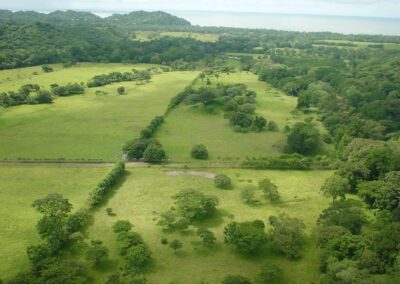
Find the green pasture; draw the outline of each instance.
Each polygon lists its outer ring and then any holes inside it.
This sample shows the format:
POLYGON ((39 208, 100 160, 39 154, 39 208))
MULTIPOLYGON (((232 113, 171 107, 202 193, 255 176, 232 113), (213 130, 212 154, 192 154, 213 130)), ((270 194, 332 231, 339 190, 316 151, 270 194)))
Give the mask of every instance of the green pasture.
MULTIPOLYGON (((292 126, 295 122, 304 120, 305 115, 291 112, 296 108, 297 99, 289 96, 267 84, 258 80, 257 76, 248 72, 238 72, 229 74, 221 74, 218 79, 214 77, 210 77, 213 84, 220 82, 226 84, 245 83, 250 90, 254 90, 257 94, 256 101, 256 113, 260 114, 265 117, 268 121, 272 120, 277 123, 279 130, 275 132, 270 131, 242 133, 235 132, 228 119, 224 119, 224 112, 218 108, 205 108, 199 105, 191 106, 183 104, 173 111, 166 117, 165 122, 155 136, 161 141, 171 161, 177 161, 184 162, 193 161, 190 156, 191 149, 195 144, 202 143, 207 146, 210 156, 209 160, 213 162, 234 161, 247 157, 274 156, 282 154, 286 141, 286 135, 282 132, 286 125, 292 126)), ((203 84, 199 79, 197 85, 203 84)))
POLYGON ((134 230, 140 233, 153 252, 153 262, 148 274, 148 283, 201 283, 218 283, 228 274, 241 274, 253 279, 263 263, 273 262, 284 268, 286 283, 317 283, 319 279, 319 252, 314 243, 313 229, 320 211, 327 207, 330 201, 320 194, 319 189, 325 178, 332 173, 328 171, 272 171, 229 169, 202 169, 201 171, 226 174, 232 178, 234 188, 230 190, 222 190, 215 188, 212 179, 185 175, 171 176, 165 173, 174 169, 158 168, 129 168, 123 184, 106 204, 95 213, 93 225, 89 229, 90 238, 103 240, 110 252, 110 259, 98 268, 90 271, 96 282, 104 283, 105 279, 123 263, 118 255, 115 236, 111 228, 113 223, 119 220, 128 220, 134 224, 134 230), (282 212, 304 220, 307 227, 307 239, 301 260, 291 261, 267 248, 257 256, 249 257, 240 254, 223 242, 223 229, 231 220, 244 221, 258 219, 265 221, 268 216, 282 212), (210 220, 198 223, 195 225, 207 227, 216 234, 217 242, 212 248, 204 248, 195 234, 195 226, 191 226, 187 231, 180 233, 163 232, 162 228, 156 225, 159 213, 170 208, 172 204, 171 196, 186 188, 192 188, 208 194, 216 195, 220 201, 217 215, 210 220), (258 181, 266 177, 270 178, 277 185, 283 201, 278 204, 272 204, 259 197, 264 203, 258 207, 252 207, 243 203, 240 196, 241 188, 246 183, 257 185, 258 181), (161 245, 161 238, 166 238, 170 241, 177 239, 183 242, 183 250, 175 254, 167 245, 161 245), (105 208, 112 208, 117 215, 113 217, 106 215, 105 208))
POLYGON ((322 40, 326 42, 339 43, 351 43, 357 45, 357 47, 368 47, 368 45, 373 45, 382 44, 384 48, 384 49, 393 50, 400 50, 400 44, 396 43, 385 43, 367 42, 356 41, 340 40, 322 40))
MULTIPOLYGON (((58 98, 51 104, 37 105, 24 105, 0 110, 0 159, 16 160, 20 159, 29 160, 115 160, 121 158, 121 147, 127 140, 137 137, 141 131, 154 116, 163 114, 171 98, 184 89, 197 76, 197 72, 169 72, 161 74, 154 75, 151 82, 138 86, 135 82, 124 82, 97 88, 86 89, 86 93, 82 95, 58 98), (123 85, 126 89, 126 95, 118 95, 116 89, 123 85), (105 91, 107 95, 95 95, 96 90, 105 91)), ((133 68, 148 67, 148 66, 104 64, 94 65, 87 67, 66 68, 52 73, 41 74, 31 80, 20 75, 1 85, 5 89, 9 89, 13 86, 17 89, 22 85, 28 82, 47 86, 53 83, 61 83, 86 81, 94 75, 108 73, 112 71, 127 71, 133 68)), ((25 73, 17 70, 12 71, 27 75, 40 67, 24 68, 25 73)), ((1 71, 0 74, 15 74, 10 71, 1 71)))
POLYGON ((102 167, 97 168, 42 166, 10 166, 0 165, 0 199, 2 202, 0 209, 0 241, 2 245, 0 247, 0 278, 4 280, 11 278, 20 272, 28 269, 29 263, 26 252, 27 246, 39 243, 39 238, 35 226, 41 215, 31 207, 32 202, 51 193, 59 193, 70 200, 73 205, 73 210, 80 208, 84 203, 88 196, 89 192, 110 169, 102 167))
POLYGON ((50 65, 55 71, 47 73, 43 71, 41 66, 37 66, 7 70, 0 70, 0 92, 17 91, 23 84, 38 84, 44 89, 49 89, 50 85, 54 83, 61 85, 64 85, 68 83, 82 83, 86 84, 89 79, 96 75, 105 74, 113 72, 130 72, 134 68, 139 70, 141 69, 145 69, 158 65, 144 64, 136 64, 138 65, 128 64, 102 63, 79 63, 70 67, 64 67, 60 64, 54 64, 50 65))
POLYGON ((135 36, 136 36, 135 40, 144 41, 148 41, 158 39, 164 37, 186 38, 191 38, 199 41, 208 42, 214 42, 218 40, 219 38, 219 34, 207 33, 183 32, 166 32, 144 31, 138 31, 140 32, 135 32, 135 36))

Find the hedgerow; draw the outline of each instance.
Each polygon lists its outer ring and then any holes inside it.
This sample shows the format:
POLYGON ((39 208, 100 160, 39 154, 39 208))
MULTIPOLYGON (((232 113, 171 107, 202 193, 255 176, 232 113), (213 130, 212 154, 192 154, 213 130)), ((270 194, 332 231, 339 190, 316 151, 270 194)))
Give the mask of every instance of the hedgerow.
POLYGON ((125 165, 123 161, 119 161, 117 162, 116 162, 113 168, 107 175, 96 187, 90 194, 89 199, 88 201, 91 208, 99 204, 110 191, 112 188, 120 179, 124 173, 125 167, 125 165))

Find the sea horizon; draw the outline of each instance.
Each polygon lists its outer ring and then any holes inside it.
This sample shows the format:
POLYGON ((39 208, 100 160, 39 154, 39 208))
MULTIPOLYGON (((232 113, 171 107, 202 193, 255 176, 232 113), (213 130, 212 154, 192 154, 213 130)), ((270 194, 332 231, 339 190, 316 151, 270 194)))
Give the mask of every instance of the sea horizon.
MULTIPOLYGON (((90 12, 103 18, 116 14, 126 14, 135 11, 163 11, 185 19, 195 26, 210 27, 227 27, 238 28, 261 29, 266 29, 286 31, 311 32, 328 32, 344 34, 382 35, 395 36, 400 36, 400 18, 394 17, 351 16, 347 15, 315 14, 272 13, 268 12, 211 11, 201 10, 148 10, 138 9, 140 10, 118 11, 109 11, 99 10, 95 11, 81 10, 80 11, 90 12)), ((39 11, 43 13, 48 13, 52 11, 39 11)))

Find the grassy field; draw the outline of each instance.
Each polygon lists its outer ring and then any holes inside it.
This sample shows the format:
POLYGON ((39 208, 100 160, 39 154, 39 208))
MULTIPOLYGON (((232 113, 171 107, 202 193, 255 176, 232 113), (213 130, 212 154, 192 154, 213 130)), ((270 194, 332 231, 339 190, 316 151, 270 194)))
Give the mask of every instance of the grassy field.
POLYGON ((203 280, 209 283, 219 283, 226 274, 242 274, 253 279, 263 262, 273 262, 278 264, 285 270, 286 283, 307 283, 318 282, 319 276, 318 268, 319 252, 313 243, 312 233, 317 217, 322 209, 327 207, 329 200, 321 196, 319 189, 325 178, 332 173, 325 171, 262 171, 231 169, 207 169, 207 171, 215 173, 223 172, 233 179, 234 190, 221 190, 214 187, 213 180, 185 175, 177 176, 168 176, 164 168, 130 168, 124 183, 116 192, 111 200, 95 214, 94 222, 89 231, 90 239, 102 239, 110 251, 110 260, 98 269, 91 272, 100 284, 123 263, 118 257, 115 238, 110 226, 117 220, 124 219, 131 221, 134 225, 134 230, 141 234, 152 250, 154 261, 148 276, 148 283, 198 283, 203 280), (297 261, 289 261, 285 257, 277 255, 268 248, 258 256, 250 258, 240 254, 223 243, 223 227, 232 220, 241 221, 258 219, 265 220, 272 214, 283 212, 291 215, 303 219, 307 226, 308 239, 303 258, 297 261), (183 233, 165 233, 157 224, 157 213, 166 210, 172 205, 171 196, 186 188, 190 188, 215 195, 220 199, 218 214, 212 219, 196 225, 209 227, 217 236, 216 246, 208 250, 201 245, 193 227, 183 233), (259 207, 251 207, 243 203, 240 197, 240 187, 246 183, 256 184, 261 178, 269 177, 278 187, 282 197, 282 203, 274 205, 266 203, 259 207), (183 250, 174 255, 171 249, 160 242, 164 237, 169 240, 178 239, 184 243, 183 250), (105 207, 111 207, 116 214, 115 218, 108 216, 104 211, 105 207))
POLYGON ((339 43, 349 43, 354 44, 358 47, 368 47, 368 45, 374 45, 381 44, 383 45, 384 49, 393 50, 400 50, 400 44, 394 43, 385 43, 367 42, 354 41, 342 40, 322 40, 326 42, 339 43))
POLYGON ((218 40, 219 38, 219 34, 205 33, 183 32, 165 32, 143 31, 139 31, 141 32, 136 32, 135 35, 136 36, 135 40, 144 41, 148 41, 158 39, 164 37, 190 38, 201 41, 206 42, 214 42, 218 40))
POLYGON ((48 89, 51 84, 56 83, 62 85, 69 83, 83 82, 86 83, 91 78, 96 75, 109 73, 112 72, 130 72, 133 68, 138 69, 145 69, 158 65, 142 64, 135 65, 131 64, 117 64, 109 63, 111 64, 93 63, 81 63, 65 68, 59 64, 50 65, 54 70, 54 72, 46 73, 42 70, 41 66, 37 66, 7 70, 0 70, 0 92, 15 91, 19 89, 21 85, 33 83, 39 85, 43 88, 48 89))
MULTIPOLYGON (((172 161, 193 161, 190 157, 190 151, 194 144, 202 143, 206 145, 209 151, 211 161, 237 160, 247 157, 272 156, 281 154, 286 141, 286 136, 282 131, 285 125, 291 125, 306 118, 303 114, 295 114, 290 113, 295 109, 297 99, 289 96, 263 82, 259 81, 255 74, 244 72, 237 72, 229 75, 221 74, 218 81, 226 84, 243 83, 247 85, 250 90, 254 90, 257 94, 256 103, 256 113, 260 114, 268 120, 272 120, 276 122, 279 128, 278 132, 265 131, 258 133, 237 133, 224 117, 223 111, 219 109, 205 109, 201 106, 188 106, 183 104, 169 114, 156 136, 162 143, 172 161)), ((217 79, 213 78, 213 83, 217 83, 217 79)))
POLYGON ((26 246, 39 242, 39 237, 36 232, 35 226, 40 216, 31 206, 33 201, 55 192, 59 193, 70 200, 76 210, 83 204, 87 197, 89 192, 107 172, 109 168, 87 168, 46 166, 6 166, 0 165, 0 199, 2 202, 0 209, 0 228, 0 245, 0 278, 4 280, 13 276, 17 273, 27 269, 29 264, 26 254, 26 246))
MULTIPOLYGON (((154 116, 163 114, 170 99, 185 88, 197 76, 197 72, 170 72, 153 76, 150 83, 143 85, 137 85, 133 82, 124 82, 97 88, 87 89, 85 95, 56 99, 53 104, 39 105, 26 105, 0 110, 0 159, 28 159, 33 160, 54 159, 81 160, 114 160, 121 157, 121 146, 128 140, 136 137, 154 116), (118 95, 116 90, 120 86, 125 86, 127 95, 118 95), (95 91, 99 89, 105 91, 107 95, 96 96, 95 91)), ((108 65, 100 64, 86 67, 68 68, 51 73, 41 74, 30 80, 28 75, 39 67, 26 68, 22 70, 4 71, 0 75, 8 76, 9 81, 0 85, 4 89, 18 88, 27 82, 36 83, 46 87, 52 83, 60 83, 84 81, 97 74, 107 73, 113 71, 127 71, 131 69, 145 66, 108 65)))

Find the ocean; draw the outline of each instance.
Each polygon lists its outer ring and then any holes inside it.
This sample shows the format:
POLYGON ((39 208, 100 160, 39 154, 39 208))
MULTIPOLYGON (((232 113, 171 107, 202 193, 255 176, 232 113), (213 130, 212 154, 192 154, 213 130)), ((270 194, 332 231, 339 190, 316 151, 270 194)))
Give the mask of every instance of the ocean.
POLYGON ((400 18, 383 18, 361 17, 339 16, 307 15, 281 14, 256 13, 244 12, 217 12, 195 11, 166 11, 172 14, 183 18, 189 21, 194 25, 205 26, 217 26, 247 28, 260 28, 291 31, 322 32, 332 32, 348 34, 372 34, 395 35, 400 35, 400 18))

